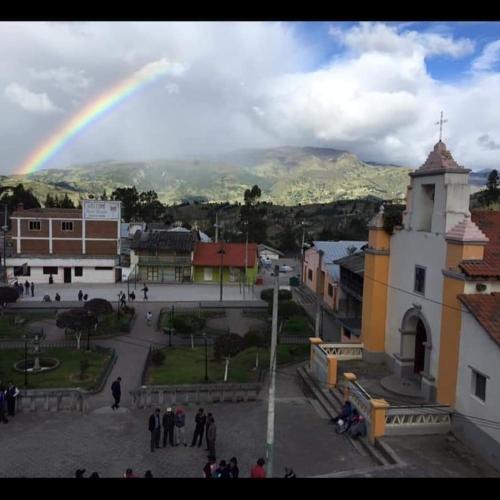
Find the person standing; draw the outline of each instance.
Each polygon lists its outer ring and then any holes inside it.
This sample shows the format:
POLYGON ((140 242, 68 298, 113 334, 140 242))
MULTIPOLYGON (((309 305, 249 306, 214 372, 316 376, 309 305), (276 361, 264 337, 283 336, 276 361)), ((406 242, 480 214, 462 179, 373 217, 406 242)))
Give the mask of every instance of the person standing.
POLYGON ((151 433, 151 452, 154 452, 154 448, 160 448, 161 427, 160 416, 160 410, 158 407, 153 414, 149 418, 149 424, 148 428, 151 433))
POLYGON ((174 446, 174 440, 173 442, 174 437, 175 417, 174 413, 172 412, 172 408, 168 407, 166 412, 163 416, 163 421, 162 421, 164 433, 163 436, 163 447, 166 447, 167 443, 167 438, 170 446, 174 446))
POLYGON ((152 319, 152 315, 151 311, 148 311, 146 317, 147 325, 150 326, 151 326, 152 319))
POLYGON ((207 441, 209 453, 208 456, 211 457, 216 457, 215 447, 216 435, 216 427, 214 419, 212 415, 208 420, 209 420, 207 431, 206 430, 207 436, 207 441))
POLYGON ((84 294, 83 299, 85 302, 88 300, 88 294, 84 294))
POLYGON ((176 446, 180 446, 178 445, 181 444, 181 439, 184 446, 187 446, 185 435, 185 414, 182 408, 178 407, 176 411, 175 419, 176 437, 176 446))
POLYGON ((4 386, 0 384, 0 420, 4 423, 8 423, 8 420, 5 415, 6 407, 6 391, 4 386))
POLYGON ((195 428, 193 437, 191 447, 194 447, 198 437, 198 447, 200 447, 202 442, 207 418, 202 407, 201 407, 195 417, 195 428))
POLYGON ((121 291, 121 296, 120 301, 122 309, 125 308, 126 304, 126 297, 124 293, 122 292, 121 291))
POLYGON ((148 300, 148 296, 147 294, 149 289, 148 288, 146 284, 144 282, 144 286, 143 289, 140 290, 144 292, 144 300, 148 300))
POLYGON ((212 413, 208 413, 207 416, 205 429, 205 433, 206 445, 207 446, 205 451, 209 451, 208 438, 208 428, 212 417, 212 413))
POLYGON ((239 476, 239 470, 236 457, 232 457, 230 460, 229 465, 229 473, 231 478, 238 478, 239 476))
POLYGON ((264 458, 259 458, 257 461, 256 465, 253 466, 251 470, 251 478, 266 478, 266 472, 264 468, 265 462, 264 458))
POLYGON ((35 287, 34 282, 31 282, 30 289, 31 287, 31 296, 34 297, 34 291, 35 287))
POLYGON ((50 285, 54 283, 53 277, 51 273, 49 276, 49 283, 50 285))
POLYGON ((112 383, 111 388, 112 393, 114 400, 114 404, 112 405, 112 409, 114 410, 119 408, 119 405, 121 397, 121 377, 119 377, 112 383))
POLYGON ((56 293, 55 297, 55 301, 60 301, 61 299, 61 298, 59 294, 60 293, 56 293))
POLYGON ((6 393, 7 412, 9 416, 14 416, 15 414, 16 399, 19 394, 19 391, 12 381, 11 381, 8 386, 6 393))
POLYGON ((24 285, 25 287, 25 292, 26 296, 28 296, 30 291, 30 284, 28 280, 27 279, 24 285))
POLYGON ((83 299, 83 294, 82 290, 79 290, 78 295, 78 301, 82 301, 83 299))

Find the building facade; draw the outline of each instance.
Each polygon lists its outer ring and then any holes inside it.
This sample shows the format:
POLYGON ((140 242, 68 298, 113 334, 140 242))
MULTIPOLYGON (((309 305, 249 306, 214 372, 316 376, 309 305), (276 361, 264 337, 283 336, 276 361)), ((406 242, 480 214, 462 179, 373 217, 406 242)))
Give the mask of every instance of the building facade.
POLYGON ((84 200, 81 209, 43 208, 24 210, 21 205, 11 216, 11 241, 12 255, 7 258, 7 276, 10 281, 22 276, 36 283, 48 283, 51 275, 54 283, 113 283, 119 279, 117 268, 120 251, 120 202, 84 200))
POLYGON ((257 247, 256 243, 221 243, 208 243, 198 242, 196 246, 193 259, 194 277, 194 282, 216 283, 220 283, 220 274, 222 269, 224 283, 234 283, 232 284, 245 283, 249 285, 254 284, 256 279, 258 270, 257 247))
POLYGON ((157 283, 179 283, 192 281, 192 263, 194 247, 197 240, 197 231, 163 231, 149 230, 136 232, 130 246, 130 262, 131 268, 130 275, 131 279, 136 279, 142 282, 157 283))
POLYGON ((314 241, 313 246, 304 252, 303 271, 302 270, 303 284, 309 288, 313 293, 320 293, 324 304, 334 311, 338 309, 338 286, 340 275, 340 270, 339 265, 333 262, 361 249, 368 242, 364 241, 314 241))
POLYGON ((420 385, 421 394, 429 401, 449 406, 457 412, 453 417, 453 427, 492 464, 498 465, 500 458, 500 435, 497 429, 500 421, 498 366, 500 359, 500 212, 486 211, 469 211, 470 190, 468 182, 469 170, 457 164, 444 144, 439 140, 423 165, 411 174, 402 226, 389 235, 384 228, 383 208, 369 223, 369 244, 365 252, 361 341, 364 345, 363 358, 368 361, 384 361, 400 379, 412 379, 420 385))

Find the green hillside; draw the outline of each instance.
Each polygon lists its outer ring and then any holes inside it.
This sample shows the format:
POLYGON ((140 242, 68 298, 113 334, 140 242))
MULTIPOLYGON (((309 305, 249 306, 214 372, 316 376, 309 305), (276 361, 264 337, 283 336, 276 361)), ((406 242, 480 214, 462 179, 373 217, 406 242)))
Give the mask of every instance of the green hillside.
POLYGON ((406 190, 409 169, 391 166, 375 166, 361 161, 354 155, 347 152, 323 148, 304 148, 285 147, 265 150, 244 150, 217 158, 203 157, 186 160, 156 160, 148 162, 122 162, 110 161, 76 166, 66 169, 51 169, 23 176, 8 176, 0 179, 0 185, 14 185, 22 182, 26 188, 32 188, 36 196, 43 202, 47 193, 62 195, 66 194, 75 201, 86 197, 90 194, 101 195, 105 189, 109 195, 116 187, 135 186, 140 191, 155 190, 163 203, 172 204, 187 199, 198 199, 215 202, 233 202, 242 201, 245 189, 257 184, 262 188, 262 200, 284 205, 331 202, 336 200, 361 198, 370 195, 386 199, 402 198, 406 190))

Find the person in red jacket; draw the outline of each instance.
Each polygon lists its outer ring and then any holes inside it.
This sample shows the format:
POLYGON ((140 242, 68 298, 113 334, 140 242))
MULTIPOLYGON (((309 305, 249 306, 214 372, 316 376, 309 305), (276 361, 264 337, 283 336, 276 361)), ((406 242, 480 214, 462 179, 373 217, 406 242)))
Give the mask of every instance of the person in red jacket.
POLYGON ((266 461, 262 458, 257 459, 257 464, 252 467, 251 472, 251 478, 266 478, 266 472, 264 468, 265 462, 266 461))

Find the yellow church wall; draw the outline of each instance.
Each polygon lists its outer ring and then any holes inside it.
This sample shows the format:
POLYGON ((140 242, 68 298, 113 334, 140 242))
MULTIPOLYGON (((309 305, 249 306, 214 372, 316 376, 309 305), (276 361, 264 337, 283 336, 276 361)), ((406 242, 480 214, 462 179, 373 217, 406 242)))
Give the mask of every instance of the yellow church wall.
POLYGON ((390 243, 390 236, 381 227, 377 229, 371 229, 369 232, 369 236, 368 243, 370 248, 379 249, 389 249, 390 243))
MULTIPOLYGON (((389 265, 389 256, 365 253, 365 265, 363 295, 362 318, 362 327, 361 342, 363 342, 365 349, 372 352, 384 352, 385 348, 385 333, 387 302, 387 288, 389 265)), ((370 236, 373 232, 374 231, 370 231, 370 236)))
POLYGON ((473 245, 455 244, 451 242, 448 242, 447 247, 447 254, 446 265, 448 269, 457 267, 462 260, 466 260, 470 259, 475 260, 482 260, 484 256, 484 245, 473 245))
POLYGON ((439 367, 439 373, 437 387, 437 401, 442 404, 453 405, 455 401, 459 358, 460 337, 461 325, 461 305, 456 296, 464 292, 464 281, 445 276, 443 286, 443 300, 440 344, 439 367))

